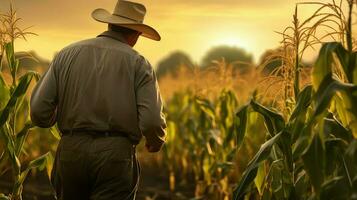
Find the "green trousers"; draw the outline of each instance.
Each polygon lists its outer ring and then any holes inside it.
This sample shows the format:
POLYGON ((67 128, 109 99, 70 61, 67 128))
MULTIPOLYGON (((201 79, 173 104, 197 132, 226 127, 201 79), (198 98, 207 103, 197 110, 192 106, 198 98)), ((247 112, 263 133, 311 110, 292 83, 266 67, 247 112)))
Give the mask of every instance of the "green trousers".
POLYGON ((108 137, 110 136, 95 137, 85 134, 73 134, 63 136, 60 141, 57 150, 54 166, 52 172, 51 182, 56 192, 57 199, 62 200, 134 200, 137 192, 140 173, 140 167, 135 154, 135 147, 127 137, 108 137))

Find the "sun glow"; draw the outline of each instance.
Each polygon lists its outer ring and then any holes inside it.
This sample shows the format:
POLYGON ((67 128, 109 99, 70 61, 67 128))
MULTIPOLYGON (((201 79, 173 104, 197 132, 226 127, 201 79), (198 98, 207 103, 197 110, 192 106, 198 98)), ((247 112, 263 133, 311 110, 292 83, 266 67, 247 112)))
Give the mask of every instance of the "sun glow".
POLYGON ((243 37, 239 35, 226 34, 222 33, 224 34, 219 34, 215 37, 212 40, 210 44, 213 46, 225 45, 230 46, 235 46, 240 48, 244 48, 246 50, 252 52, 250 51, 254 50, 254 43, 249 40, 251 39, 247 37, 243 37))
POLYGON ((247 46, 246 42, 243 41, 238 38, 228 37, 224 38, 221 38, 217 40, 217 43, 222 44, 233 46, 238 46, 243 47, 247 46))

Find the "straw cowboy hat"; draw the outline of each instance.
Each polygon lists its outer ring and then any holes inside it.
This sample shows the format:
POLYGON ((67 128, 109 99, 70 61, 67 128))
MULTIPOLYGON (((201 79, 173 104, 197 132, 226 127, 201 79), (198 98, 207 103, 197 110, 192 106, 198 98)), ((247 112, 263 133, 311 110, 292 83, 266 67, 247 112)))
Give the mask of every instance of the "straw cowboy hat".
POLYGON ((144 5, 137 3, 123 0, 119 0, 116 5, 113 14, 110 14, 107 10, 100 8, 97 9, 92 12, 92 16, 95 20, 103 23, 107 23, 116 25, 134 30, 142 33, 141 35, 148 38, 158 41, 161 39, 160 35, 155 29, 150 26, 143 23, 144 18, 146 13, 146 9, 144 5))

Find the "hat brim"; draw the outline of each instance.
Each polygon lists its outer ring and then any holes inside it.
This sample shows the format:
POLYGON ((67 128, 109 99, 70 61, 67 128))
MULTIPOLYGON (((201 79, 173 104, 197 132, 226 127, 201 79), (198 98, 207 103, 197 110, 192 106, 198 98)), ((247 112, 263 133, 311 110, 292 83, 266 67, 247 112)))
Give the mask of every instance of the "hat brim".
POLYGON ((104 23, 112 24, 135 30, 143 34, 140 35, 143 36, 153 40, 159 41, 161 40, 161 36, 160 35, 155 29, 148 25, 140 23, 138 23, 132 20, 118 16, 110 14, 107 10, 100 8, 95 10, 94 10, 91 15, 96 21, 104 23))

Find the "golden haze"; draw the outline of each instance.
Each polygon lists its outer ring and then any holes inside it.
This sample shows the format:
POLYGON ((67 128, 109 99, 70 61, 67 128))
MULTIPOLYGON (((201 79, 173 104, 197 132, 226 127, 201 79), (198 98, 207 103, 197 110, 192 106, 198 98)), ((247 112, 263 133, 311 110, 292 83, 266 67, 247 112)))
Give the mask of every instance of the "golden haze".
MULTIPOLYGON (((155 65, 162 58, 171 52, 177 50, 182 50, 190 54, 194 61, 198 62, 209 48, 223 44, 241 47, 252 53, 257 61, 265 50, 278 46, 282 37, 273 31, 281 31, 290 23, 295 3, 302 1, 288 0, 274 0, 270 1, 260 0, 252 0, 248 1, 240 0, 205 1, 201 0, 190 1, 176 0, 158 0, 154 1, 142 0, 136 0, 147 5, 148 12, 146 23, 151 24, 159 30, 163 38, 161 42, 156 42, 143 38, 139 42, 136 48, 155 65)), ((105 29, 106 25, 94 21, 90 16, 91 11, 97 8, 102 7, 111 11, 117 0, 106 0, 98 1, 78 0, 74 2, 69 0, 56 1, 52 0, 12 0, 20 17, 26 19, 22 24, 23 27, 32 26, 31 30, 40 36, 30 36, 27 41, 18 41, 16 46, 18 50, 36 50, 40 56, 51 60, 56 51, 73 42, 95 36, 105 29)), ((2 0, 0 11, 6 11, 10 0, 2 0)), ((301 9, 301 16, 310 13, 311 9, 301 9)), ((308 58, 313 58, 317 52, 309 52, 308 58)))

